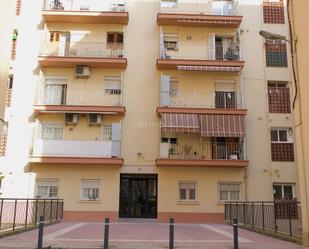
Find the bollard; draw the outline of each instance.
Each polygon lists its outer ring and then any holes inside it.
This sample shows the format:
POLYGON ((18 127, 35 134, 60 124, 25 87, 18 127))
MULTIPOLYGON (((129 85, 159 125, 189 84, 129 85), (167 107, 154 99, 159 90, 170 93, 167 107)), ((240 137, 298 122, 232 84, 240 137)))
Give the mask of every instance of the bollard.
POLYGON ((169 249, 174 249, 174 219, 172 218, 170 218, 169 223, 169 229, 170 227, 169 232, 169 249))
POLYGON ((233 220, 233 236, 234 244, 233 249, 237 249, 239 248, 238 245, 238 219, 236 218, 234 219, 233 220))
POLYGON ((109 248, 109 220, 110 222, 109 218, 105 218, 104 233, 104 247, 102 248, 107 249, 109 248))
POLYGON ((38 239, 38 247, 36 248, 41 249, 43 248, 43 240, 44 224, 44 216, 40 216, 39 224, 38 239))

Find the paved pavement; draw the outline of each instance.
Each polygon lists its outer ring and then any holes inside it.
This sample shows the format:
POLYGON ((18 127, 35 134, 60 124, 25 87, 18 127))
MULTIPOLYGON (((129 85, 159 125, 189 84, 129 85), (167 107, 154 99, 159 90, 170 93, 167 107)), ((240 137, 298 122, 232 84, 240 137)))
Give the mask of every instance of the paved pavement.
MULTIPOLYGON (((155 249, 168 248, 169 229, 168 224, 162 224, 153 222, 149 223, 131 222, 121 222, 110 224, 110 248, 119 248, 134 249, 139 248, 155 249)), ((104 225, 101 223, 71 222, 62 222, 57 224, 46 226, 44 230, 44 247, 85 249, 92 248, 102 248, 104 233, 104 225)), ((233 235, 231 226, 220 224, 175 224, 175 247, 179 249, 232 249, 232 241, 233 235)), ((305 248, 295 244, 269 237, 245 230, 239 228, 239 233, 240 249, 301 249, 305 248)), ((36 248, 38 229, 0 239, 0 248, 6 249, 17 248, 36 248)))

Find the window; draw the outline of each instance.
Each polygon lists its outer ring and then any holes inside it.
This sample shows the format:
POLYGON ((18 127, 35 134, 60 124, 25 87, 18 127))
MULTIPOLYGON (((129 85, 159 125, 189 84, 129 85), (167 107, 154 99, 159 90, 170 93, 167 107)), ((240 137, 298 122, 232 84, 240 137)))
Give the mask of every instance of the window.
POLYGON ((286 82, 269 82, 268 85, 268 96, 269 112, 272 113, 291 113, 290 96, 290 91, 288 87, 286 82))
POLYGON ((275 24, 283 24, 285 23, 284 16, 284 5, 283 0, 264 0, 263 3, 263 13, 264 23, 275 24))
POLYGON ((177 51, 178 49, 178 34, 164 34, 164 46, 165 50, 170 51, 177 51))
POLYGON ((197 199, 196 196, 196 182, 180 182, 179 185, 179 200, 182 201, 193 201, 197 199))
POLYGON ((241 187, 240 183, 219 183, 219 200, 222 201, 240 201, 240 193, 241 187))
POLYGON ((177 0, 161 0, 161 8, 173 8, 177 7, 177 0))
POLYGON ((116 95, 120 95, 121 93, 121 76, 105 76, 104 79, 105 89, 105 93, 107 94, 116 95))
POLYGON ((86 179, 81 181, 81 200, 98 200, 99 198, 100 180, 94 179, 86 179))
POLYGON ((63 138, 63 126, 62 124, 52 123, 44 123, 40 126, 42 126, 42 129, 41 138, 45 140, 62 140, 63 138))
POLYGON ((170 77, 170 96, 178 96, 178 90, 179 82, 178 77, 170 77))
POLYGON ((108 44, 115 43, 123 43, 124 39, 124 36, 122 32, 108 32, 107 35, 107 42, 108 44))
POLYGON ((106 141, 111 141, 112 139, 112 125, 103 125, 103 140, 106 141))
POLYGON ((215 104, 216 108, 221 108, 225 109, 230 108, 237 108, 236 101, 236 92, 215 91, 215 104))
POLYGON ((285 41, 279 41, 271 40, 267 40, 265 45, 266 53, 266 66, 269 67, 287 67, 288 63, 287 62, 287 46, 285 41))
POLYGON ((275 183, 273 186, 273 188, 274 200, 289 199, 293 199, 295 197, 294 190, 295 185, 293 184, 287 184, 275 183))
POLYGON ((59 42, 60 40, 60 32, 55 31, 51 31, 50 34, 50 42, 59 42))
POLYGON ((36 197, 39 198, 56 198, 58 197, 58 193, 59 183, 58 179, 37 179, 36 184, 36 197))
POLYGON ((272 129, 271 132, 271 151, 272 161, 294 161, 294 149, 292 132, 293 132, 292 128, 288 128, 290 129, 272 129))

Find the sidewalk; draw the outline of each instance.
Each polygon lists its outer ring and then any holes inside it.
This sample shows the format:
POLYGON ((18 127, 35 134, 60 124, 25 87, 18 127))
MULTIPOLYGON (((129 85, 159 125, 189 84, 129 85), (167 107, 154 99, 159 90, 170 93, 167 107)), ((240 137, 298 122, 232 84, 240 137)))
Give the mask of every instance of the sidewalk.
MULTIPOLYGON (((131 249, 140 248, 155 249, 168 248, 169 229, 168 224, 152 223, 139 223, 121 222, 119 223, 111 223, 110 228, 110 248, 122 248, 131 249)), ((44 247, 67 248, 85 249, 92 248, 102 248, 104 233, 104 227, 103 223, 70 222, 62 222, 57 224, 46 226, 44 230, 44 247)), ((204 225, 198 224, 175 224, 175 248, 182 249, 232 249, 232 241, 233 235, 231 226, 219 224, 204 225)), ((303 249, 304 247, 298 245, 245 230, 239 228, 239 235, 240 249, 303 249)), ((0 239, 0 248, 7 249, 16 248, 35 248, 37 244, 37 239, 38 229, 0 239)))

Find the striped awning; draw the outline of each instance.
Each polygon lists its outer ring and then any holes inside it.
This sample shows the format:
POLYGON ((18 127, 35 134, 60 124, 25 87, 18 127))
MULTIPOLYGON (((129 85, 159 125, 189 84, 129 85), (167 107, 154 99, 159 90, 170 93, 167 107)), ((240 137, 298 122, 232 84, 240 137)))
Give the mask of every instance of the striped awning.
POLYGON ((245 134, 244 116, 240 115, 227 115, 206 114, 202 115, 199 115, 200 129, 201 136, 210 137, 243 137, 245 134))
POLYGON ((196 114, 189 114, 169 113, 162 113, 161 116, 161 126, 162 132, 184 132, 195 133, 199 133, 200 129, 198 115, 196 114))
POLYGON ((203 66, 195 66, 183 65, 179 65, 178 67, 177 65, 177 70, 182 71, 203 71, 220 72, 239 72, 241 71, 241 67, 239 66, 203 66))

